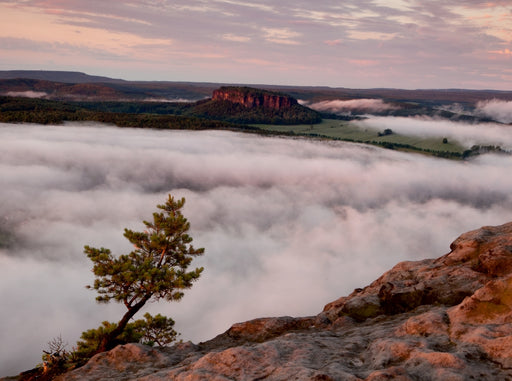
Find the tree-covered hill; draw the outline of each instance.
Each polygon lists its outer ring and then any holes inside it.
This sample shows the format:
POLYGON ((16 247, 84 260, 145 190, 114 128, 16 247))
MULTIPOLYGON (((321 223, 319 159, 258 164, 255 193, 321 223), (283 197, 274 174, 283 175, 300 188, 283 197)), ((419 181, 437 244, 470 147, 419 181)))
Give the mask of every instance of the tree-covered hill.
POLYGON ((59 124, 69 121, 89 121, 113 124, 120 127, 154 128, 161 129, 189 129, 193 130, 212 129, 259 130, 254 127, 239 125, 223 121, 207 119, 190 116, 141 112, 117 112, 105 110, 95 110, 92 103, 89 108, 82 106, 84 105, 40 99, 13 97, 0 97, 0 122, 9 123, 59 124))

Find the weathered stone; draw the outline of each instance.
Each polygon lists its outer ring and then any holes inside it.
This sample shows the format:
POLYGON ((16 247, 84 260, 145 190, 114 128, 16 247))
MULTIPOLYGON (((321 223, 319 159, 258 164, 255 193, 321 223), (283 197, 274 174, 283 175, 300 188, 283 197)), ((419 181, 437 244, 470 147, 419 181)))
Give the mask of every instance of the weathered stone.
POLYGON ((441 309, 434 309, 425 313, 414 316, 408 319, 403 325, 399 327, 396 333, 399 336, 404 336, 408 335, 413 336, 419 336, 428 337, 432 335, 448 335, 449 325, 448 315, 441 309))
POLYGON ((385 381, 389 380, 402 381, 413 381, 408 375, 404 368, 398 367, 392 367, 387 369, 375 371, 370 374, 364 381, 385 381))
POLYGON ((504 278, 489 281, 485 286, 475 292, 472 296, 465 299, 462 303, 448 311, 452 327, 452 338, 459 340, 477 344, 488 356, 501 364, 505 367, 512 368, 512 275, 504 278))
POLYGON ((270 318, 265 318, 255 319, 247 322, 234 324, 226 333, 229 337, 239 340, 243 340, 257 342, 261 342, 291 331, 296 330, 306 329, 314 325, 315 319, 314 317, 308 318, 295 318, 287 316, 288 317, 270 318))
POLYGON ((396 364, 407 360, 414 349, 414 345, 406 341, 394 339, 378 339, 373 342, 368 349, 371 354, 371 362, 372 368, 377 369, 383 368, 393 364, 396 364))
POLYGON ((379 299, 376 295, 364 295, 362 296, 357 296, 350 299, 345 302, 341 309, 342 313, 352 318, 357 321, 363 321, 369 318, 377 316, 383 313, 381 305, 379 299))
POLYGON ((59 380, 123 380, 134 379, 150 381, 165 380, 190 381, 215 380, 219 381, 264 379, 269 381, 292 380, 336 381, 419 380, 512 380, 512 222, 501 226, 487 227, 463 234, 451 246, 451 252, 439 258, 398 264, 364 289, 357 289, 350 295, 328 304, 318 316, 302 318, 287 317, 258 319, 233 325, 228 331, 207 342, 196 345, 187 343, 161 349, 129 344, 95 356, 85 366, 62 376, 59 380))

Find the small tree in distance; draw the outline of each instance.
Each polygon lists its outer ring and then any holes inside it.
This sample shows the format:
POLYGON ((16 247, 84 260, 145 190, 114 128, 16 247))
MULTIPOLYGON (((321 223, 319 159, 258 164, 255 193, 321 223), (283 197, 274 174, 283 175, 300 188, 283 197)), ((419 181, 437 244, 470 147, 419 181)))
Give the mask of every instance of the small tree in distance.
POLYGON ((127 309, 126 313, 113 329, 105 333, 99 342, 96 354, 110 349, 116 344, 116 338, 122 334, 132 317, 150 300, 156 301, 163 299, 170 301, 179 301, 183 296, 183 290, 192 287, 193 282, 199 278, 203 268, 197 268, 191 271, 186 271, 193 258, 204 253, 204 248, 195 249, 191 244, 192 239, 187 233, 190 227, 189 221, 180 213, 186 199, 176 200, 170 194, 165 204, 156 206, 162 211, 153 213, 153 222, 142 221, 146 227, 145 232, 136 232, 125 228, 124 236, 134 245, 135 249, 128 254, 114 257, 109 249, 103 248, 99 249, 85 246, 84 252, 92 261, 94 265, 92 270, 96 277, 94 284, 86 287, 96 289, 98 293, 97 301, 107 303, 111 300, 123 303, 127 309))

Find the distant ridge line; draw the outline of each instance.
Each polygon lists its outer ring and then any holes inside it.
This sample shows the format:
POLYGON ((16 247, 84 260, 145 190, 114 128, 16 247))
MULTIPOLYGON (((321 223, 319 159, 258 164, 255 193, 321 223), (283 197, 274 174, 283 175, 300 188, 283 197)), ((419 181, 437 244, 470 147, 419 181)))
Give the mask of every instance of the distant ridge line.
POLYGON ((24 78, 67 83, 116 83, 127 82, 121 79, 115 79, 107 77, 90 75, 82 72, 70 71, 57 71, 35 70, 9 70, 5 71, 0 71, 0 79, 11 79, 24 78))
MULTIPOLYGON (((186 99, 195 101, 211 97, 213 90, 223 86, 246 86, 273 91, 278 91, 304 101, 315 102, 329 100, 342 100, 368 98, 378 98, 388 101, 411 102, 450 103, 458 102, 474 104, 480 101, 495 99, 507 101, 512 101, 512 91, 485 89, 410 89, 388 88, 368 88, 362 89, 341 87, 286 85, 257 84, 174 81, 163 80, 153 81, 141 81, 117 79, 101 76, 96 76, 76 71, 22 70, 0 70, 0 81, 4 82, 18 79, 26 79, 58 83, 82 85, 93 84, 107 88, 104 93, 118 92, 117 97, 110 96, 109 100, 142 100, 146 99, 155 100, 162 99, 166 101, 177 99, 186 99)), ((25 88, 21 89, 13 88, 13 84, 0 83, 0 95, 10 92, 31 91, 46 91, 45 87, 49 86, 52 93, 55 86, 44 84, 33 89, 25 88)), ((85 94, 89 100, 107 100, 102 94, 96 95, 84 88, 85 94)), ((68 94, 64 93, 56 95, 61 99, 69 97, 76 99, 76 93, 68 94)))

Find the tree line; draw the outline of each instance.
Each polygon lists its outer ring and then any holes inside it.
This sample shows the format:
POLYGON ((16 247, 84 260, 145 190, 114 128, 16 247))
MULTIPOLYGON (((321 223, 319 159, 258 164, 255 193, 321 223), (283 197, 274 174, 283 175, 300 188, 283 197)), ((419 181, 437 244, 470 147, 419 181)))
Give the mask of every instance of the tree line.
POLYGON ((316 112, 299 105, 295 105, 285 110, 272 110, 264 108, 247 109, 241 105, 226 101, 218 101, 206 100, 192 103, 148 102, 124 102, 120 101, 102 102, 67 102, 43 99, 0 96, 0 122, 11 123, 61 124, 67 121, 89 121, 113 124, 120 127, 156 128, 165 129, 190 129, 194 130, 209 129, 229 129, 258 131, 257 128, 249 126, 250 123, 287 124, 316 123, 321 122, 321 116, 316 112))
POLYGON ((90 110, 70 103, 40 99, 22 98, 0 97, 0 122, 13 123, 61 124, 65 122, 88 121, 112 124, 121 127, 153 128, 160 129, 188 129, 192 130, 213 129, 239 129, 243 127, 224 121, 177 115, 144 113, 132 113, 90 110))

